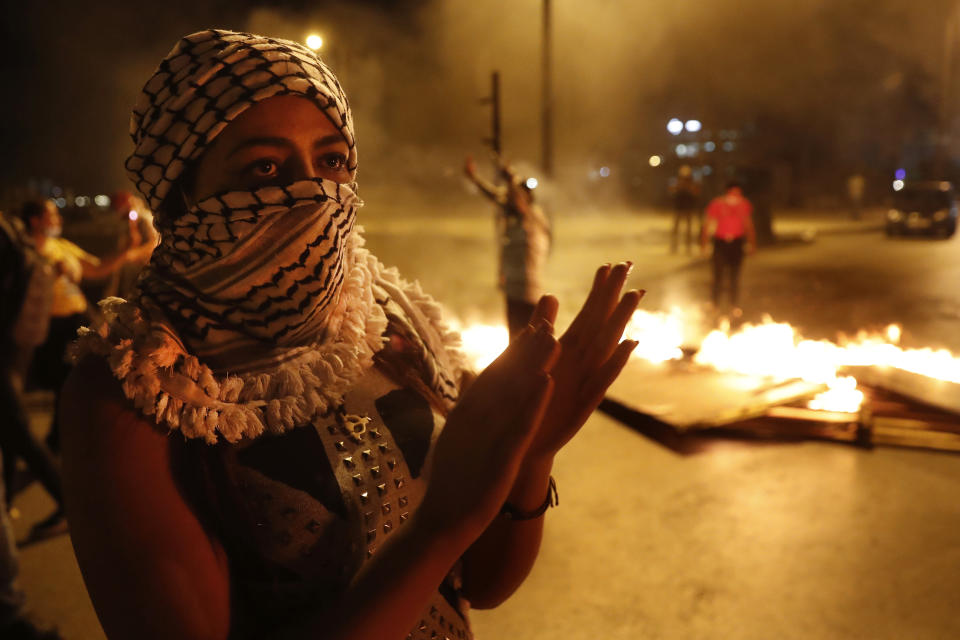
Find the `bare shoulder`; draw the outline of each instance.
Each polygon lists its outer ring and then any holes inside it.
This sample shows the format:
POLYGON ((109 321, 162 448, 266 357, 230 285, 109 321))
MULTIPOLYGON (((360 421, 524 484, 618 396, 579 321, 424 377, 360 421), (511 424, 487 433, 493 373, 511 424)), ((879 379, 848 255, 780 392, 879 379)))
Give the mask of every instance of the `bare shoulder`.
POLYGON ((126 448, 147 446, 147 450, 138 451, 141 456, 145 453, 163 457, 167 454, 166 436, 158 431, 153 423, 139 413, 123 393, 121 384, 113 375, 106 362, 101 358, 87 356, 72 370, 60 395, 60 425, 64 442, 64 474, 68 478, 75 470, 74 463, 88 466, 98 461, 110 464, 115 461, 115 456, 123 453, 126 448))
POLYGON ((89 357, 76 366, 63 389, 60 411, 63 458, 64 494, 74 550, 92 600, 109 638, 225 638, 229 624, 229 573, 221 545, 207 533, 180 492, 171 463, 171 441, 180 434, 165 434, 135 409, 104 361, 89 357), (208 606, 198 609, 195 602, 205 602, 208 606))
POLYGON ((119 381, 114 378, 105 361, 94 357, 87 357, 76 366, 68 378, 61 394, 60 417, 63 457, 64 490, 72 530, 82 538, 88 521, 92 528, 91 533, 98 536, 99 522, 116 517, 122 517, 122 512, 141 501, 151 499, 153 493, 164 490, 166 484, 173 484, 168 437, 157 431, 153 424, 141 415, 124 395, 119 381))
POLYGON ((118 410, 126 408, 132 409, 123 394, 120 383, 112 374, 105 360, 94 356, 86 356, 74 367, 66 381, 61 394, 61 409, 71 411, 67 415, 72 419, 81 418, 87 415, 88 411, 118 410))

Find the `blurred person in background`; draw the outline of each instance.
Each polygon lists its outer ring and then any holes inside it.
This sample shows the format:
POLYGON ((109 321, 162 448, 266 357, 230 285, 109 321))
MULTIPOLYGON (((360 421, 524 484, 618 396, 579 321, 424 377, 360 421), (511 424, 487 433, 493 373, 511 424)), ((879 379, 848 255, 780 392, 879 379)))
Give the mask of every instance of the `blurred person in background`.
POLYGON ((858 172, 849 176, 847 180, 847 193, 850 206, 851 216, 853 220, 857 220, 861 219, 863 202, 866 186, 866 180, 864 176, 858 172))
POLYGON ((742 315, 739 296, 740 274, 745 253, 752 254, 756 247, 756 240, 752 217, 753 208, 748 199, 744 197, 741 184, 736 181, 729 181, 726 186, 725 193, 711 201, 706 210, 706 217, 701 236, 701 253, 706 254, 709 240, 712 240, 713 248, 712 264, 713 268, 712 300, 715 310, 722 311, 722 293, 726 292, 731 314, 737 318, 742 315))
POLYGON ((132 291, 141 270, 148 262, 153 251, 159 242, 159 235, 154 226, 152 213, 141 198, 126 190, 119 190, 111 196, 110 210, 116 217, 118 228, 116 253, 126 253, 126 263, 111 274, 103 291, 103 297, 119 296, 127 298, 132 291))
POLYGON ((50 265, 55 273, 47 339, 35 350, 30 375, 31 381, 41 388, 52 390, 55 395, 54 419, 46 441, 50 451, 57 452, 59 447, 57 412, 59 408, 56 399, 70 369, 66 359, 66 348, 76 337, 77 331, 88 319, 88 302, 79 284, 85 279, 105 278, 120 268, 127 259, 125 251, 101 260, 62 236, 62 219, 55 203, 48 199, 34 199, 24 203, 21 210, 21 219, 37 251, 50 265))
POLYGON ((0 637, 4 640, 60 640, 61 636, 56 630, 41 630, 25 615, 25 608, 26 595, 18 585, 19 563, 14 530, 7 511, 7 506, 0 491, 0 637))
POLYGON ((684 165, 679 168, 678 174, 670 189, 674 210, 674 218, 671 239, 671 253, 677 253, 681 223, 685 224, 685 238, 684 247, 687 254, 691 253, 693 245, 693 235, 692 228, 694 215, 698 211, 701 190, 700 186, 694 178, 690 165, 684 165))
POLYGON ((1 496, 8 508, 13 509, 12 501, 16 487, 17 461, 22 458, 33 477, 41 483, 56 503, 55 512, 32 527, 31 538, 36 539, 65 531, 60 474, 52 458, 30 431, 28 417, 23 405, 24 378, 34 350, 47 336, 52 298, 53 269, 36 251, 32 241, 18 225, 19 220, 0 214, 0 299, 4 303, 0 307, 0 448, 3 464, 1 496))
POLYGON ((54 631, 41 631, 26 616, 24 611, 25 595, 17 583, 19 564, 14 530, 8 512, 11 483, 16 457, 9 454, 14 451, 25 459, 59 502, 59 477, 54 470, 50 459, 31 435, 21 400, 23 355, 44 338, 48 319, 49 293, 52 274, 47 266, 31 249, 29 240, 18 226, 17 221, 0 212, 0 335, 0 454, 0 539, 0 637, 4 640, 57 640, 61 637, 54 631))
MULTIPOLYGON (((551 472, 555 455, 581 428, 638 343, 620 338, 643 293, 621 291, 630 269, 626 263, 598 268, 588 300, 559 341, 552 334, 559 301, 544 295, 526 327, 488 369, 473 377, 437 302, 365 249, 356 181, 357 155, 352 116, 340 83, 313 51, 294 41, 209 29, 181 39, 148 81, 134 111, 128 173, 155 213, 162 240, 129 301, 113 298, 103 303, 104 322, 82 332, 63 400, 63 461, 71 539, 93 604, 108 637, 146 639, 304 638, 389 640, 470 639, 469 608, 498 606, 520 586, 537 558, 546 510, 557 501, 551 472)), ((422 249, 430 261, 428 229, 422 249)))
POLYGON ((505 293, 508 327, 511 338, 517 335, 528 323, 539 298, 543 293, 541 275, 552 241, 550 224, 542 209, 535 200, 533 187, 516 173, 508 163, 498 157, 499 175, 505 185, 500 186, 489 183, 478 175, 474 159, 467 157, 464 168, 465 174, 482 193, 499 206, 497 222, 499 249, 499 286, 505 293))

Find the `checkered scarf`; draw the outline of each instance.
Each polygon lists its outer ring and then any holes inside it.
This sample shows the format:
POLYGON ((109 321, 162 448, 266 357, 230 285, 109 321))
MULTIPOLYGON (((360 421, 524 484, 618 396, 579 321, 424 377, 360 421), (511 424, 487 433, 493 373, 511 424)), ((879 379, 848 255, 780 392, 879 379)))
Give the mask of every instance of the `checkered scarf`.
POLYGON ((135 301, 109 298, 100 303, 104 321, 83 330, 71 353, 76 360, 89 353, 105 358, 128 398, 160 426, 211 442, 257 437, 266 431, 278 433, 307 423, 339 404, 383 347, 388 319, 407 332, 424 356, 426 383, 449 404, 453 402, 464 365, 457 335, 445 328, 439 306, 416 285, 404 282, 394 270, 385 269, 363 246, 362 230, 354 223, 360 203, 354 187, 320 179, 304 180, 285 186, 224 193, 205 199, 174 219, 161 205, 190 162, 196 161, 226 124, 256 102, 278 95, 291 94, 311 98, 340 130, 349 147, 348 167, 355 176, 356 156, 349 106, 336 80, 312 52, 292 42, 213 29, 188 36, 174 48, 145 87, 131 122, 136 149, 126 164, 132 178, 156 212, 163 239, 140 278, 135 301))
POLYGON ((130 132, 136 147, 126 163, 128 174, 154 211, 159 211, 158 223, 163 224, 161 204, 189 164, 199 158, 215 137, 234 119, 254 104, 278 95, 298 95, 312 100, 340 131, 349 148, 347 163, 352 177, 355 173, 357 161, 352 118, 348 101, 337 79, 311 50, 295 42, 224 30, 207 30, 184 37, 164 59, 144 87, 131 117, 130 132))
POLYGON ((234 191, 207 198, 170 223, 139 285, 139 303, 160 309, 201 360, 226 365, 234 372, 262 369, 282 362, 293 348, 317 343, 328 333, 335 336, 344 308, 351 303, 340 295, 352 265, 352 248, 347 243, 354 231, 357 209, 362 204, 350 188, 325 179, 303 180, 284 187, 267 187, 252 191, 234 191))
POLYGON ((130 176, 156 211, 163 238, 139 284, 139 303, 160 309, 185 341, 204 360, 228 364, 231 370, 257 368, 281 361, 287 348, 318 342, 338 302, 345 275, 346 240, 353 231, 356 209, 362 204, 355 194, 355 183, 347 186, 324 180, 307 180, 286 186, 217 194, 190 208, 186 214, 172 219, 162 204, 187 167, 198 159, 227 124, 256 103, 280 95, 297 95, 312 100, 341 133, 348 146, 348 169, 355 176, 356 150, 349 104, 337 80, 312 51, 294 42, 222 30, 208 30, 184 37, 160 64, 144 87, 130 122, 135 148, 126 165, 130 176), (248 361, 255 352, 257 362, 248 361))

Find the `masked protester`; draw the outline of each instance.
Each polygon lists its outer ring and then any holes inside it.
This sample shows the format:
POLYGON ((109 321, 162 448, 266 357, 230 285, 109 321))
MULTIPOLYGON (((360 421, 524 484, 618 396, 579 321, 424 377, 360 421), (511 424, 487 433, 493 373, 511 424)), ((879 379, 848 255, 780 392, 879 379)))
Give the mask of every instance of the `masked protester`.
POLYGON ((357 156, 351 112, 337 79, 312 51, 291 41, 212 29, 181 39, 145 86, 131 123, 135 149, 126 166, 153 211, 162 238, 131 300, 106 299, 103 324, 83 331, 64 407, 64 470, 72 537, 82 573, 108 638, 471 638, 468 608, 498 605, 523 581, 537 555, 545 509, 553 502, 552 459, 595 407, 637 343, 618 341, 641 293, 620 294, 628 266, 602 267, 580 317, 558 343, 551 333, 557 300, 545 296, 524 334, 465 390, 470 375, 435 301, 366 251, 358 219, 357 156))

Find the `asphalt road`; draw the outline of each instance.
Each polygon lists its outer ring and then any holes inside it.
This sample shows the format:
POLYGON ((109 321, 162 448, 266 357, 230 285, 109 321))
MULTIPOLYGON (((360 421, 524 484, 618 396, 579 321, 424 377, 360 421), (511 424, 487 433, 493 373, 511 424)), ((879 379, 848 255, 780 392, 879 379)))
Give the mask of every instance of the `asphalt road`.
MULTIPOLYGON (((870 452, 829 443, 755 444, 721 442, 691 457, 676 455, 599 413, 558 457, 555 469, 561 496, 560 507, 551 511, 540 561, 525 586, 502 608, 473 615, 479 639, 707 638, 960 638, 955 602, 960 580, 960 502, 960 466, 955 455, 883 448, 870 452)), ((749 260, 744 271, 745 314, 751 319, 767 313, 800 326, 805 335, 818 338, 899 321, 908 346, 946 346, 960 352, 956 321, 960 308, 958 241, 890 240, 875 231, 820 236, 811 244, 786 244, 763 250, 749 260)), ((647 289, 646 309, 701 304, 707 293, 710 273, 704 259, 668 253, 665 217, 589 215, 557 220, 556 243, 546 277, 547 287, 561 297, 565 318, 588 287, 593 266, 608 260, 631 259, 636 265, 629 284, 647 289)), ((489 221, 475 217, 441 221, 367 220, 369 244, 374 251, 443 299, 458 316, 490 321, 499 318, 499 300, 493 285, 495 257, 489 221)), ((67 536, 22 549, 22 580, 36 618, 59 626, 67 638, 103 638, 71 553, 67 536)), ((19 535, 50 509, 48 497, 34 484, 17 498, 19 535)), ((842 230, 833 218, 813 215, 782 220, 784 230, 842 230)), ((33 413, 40 431, 49 416, 41 402, 33 413)))

